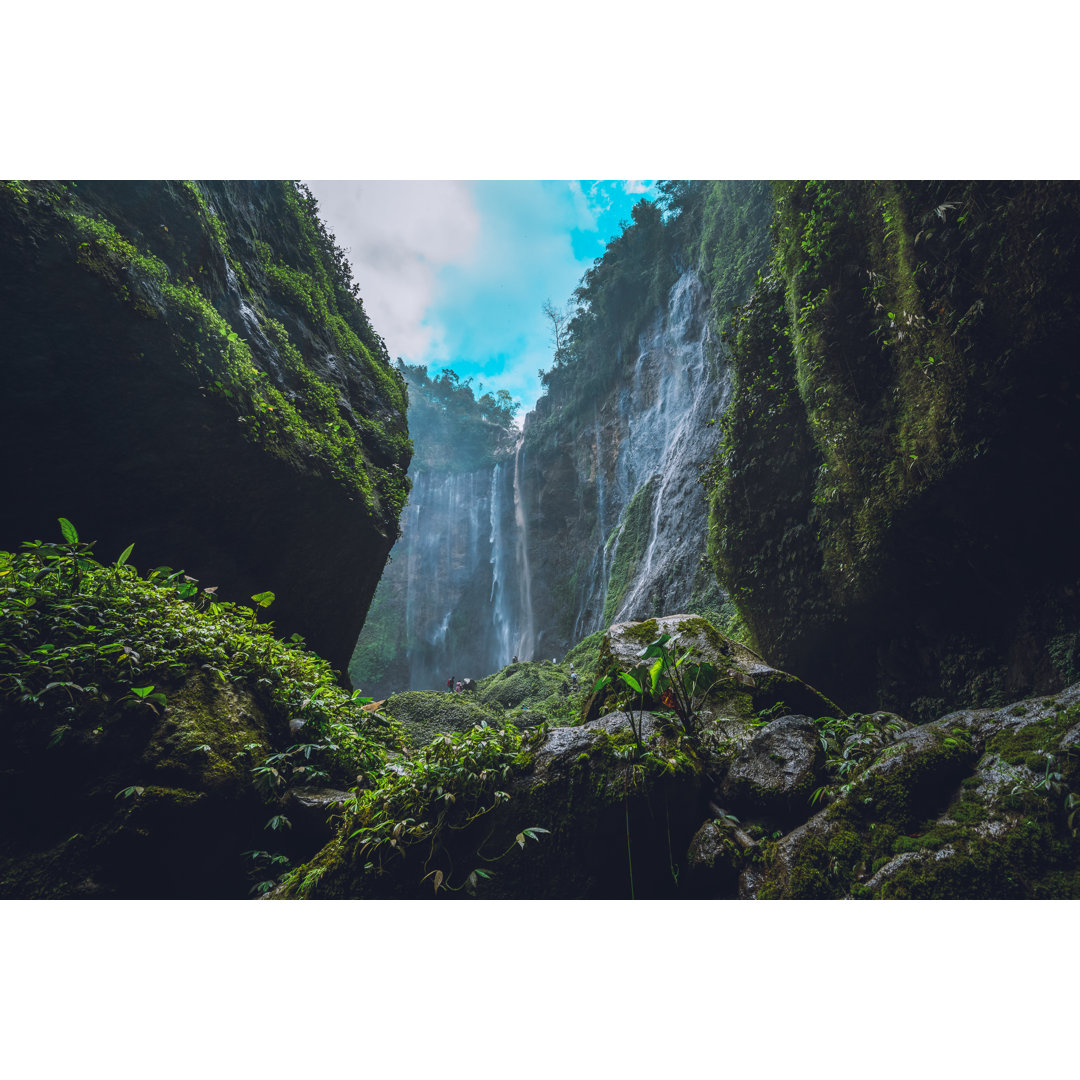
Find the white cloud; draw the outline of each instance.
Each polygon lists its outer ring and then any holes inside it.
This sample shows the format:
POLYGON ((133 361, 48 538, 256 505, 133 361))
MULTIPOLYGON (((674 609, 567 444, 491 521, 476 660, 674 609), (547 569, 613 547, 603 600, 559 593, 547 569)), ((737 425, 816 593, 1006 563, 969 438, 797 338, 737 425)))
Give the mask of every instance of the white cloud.
POLYGON ((444 266, 468 264, 475 258, 481 222, 468 184, 456 181, 307 181, 319 202, 321 214, 340 245, 346 250, 369 317, 386 342, 390 356, 420 357, 443 347, 441 327, 424 321, 435 297, 438 273, 444 266))
POLYGON ((598 231, 597 216, 589 196, 582 188, 580 181, 571 181, 569 184, 574 210, 577 216, 574 227, 586 231, 598 231))
POLYGON ((654 181, 632 180, 625 182, 624 189, 627 194, 647 194, 652 191, 654 185, 654 181))

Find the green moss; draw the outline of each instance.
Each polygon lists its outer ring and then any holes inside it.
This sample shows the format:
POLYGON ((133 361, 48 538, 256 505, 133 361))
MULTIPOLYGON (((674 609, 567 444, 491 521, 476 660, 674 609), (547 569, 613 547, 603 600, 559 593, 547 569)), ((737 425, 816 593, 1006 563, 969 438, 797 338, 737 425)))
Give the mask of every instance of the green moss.
MULTIPOLYGON (((1045 762, 1045 752, 1055 748, 1062 734, 1080 719, 1080 707, 1074 707, 1021 727, 1003 730, 994 735, 987 744, 987 750, 998 755, 1008 764, 1025 764, 1040 771, 1045 762)), ((1022 715, 1014 711, 1012 715, 1022 715)))
POLYGON ((572 663, 582 677, 587 677, 596 670, 598 665, 605 631, 599 631, 582 640, 567 653, 564 661, 568 664, 572 663))
POLYGON ((477 725, 500 723, 500 714, 463 694, 447 693, 436 691, 410 691, 393 695, 386 700, 382 711, 402 725, 413 747, 422 747, 442 733, 468 731, 477 725))
POLYGON ((624 636, 631 642, 645 646, 656 640, 660 635, 659 622, 655 619, 650 619, 628 625, 624 628, 624 636))
POLYGON ((623 514, 620 522, 607 541, 607 546, 615 545, 601 620, 606 625, 612 622, 637 572, 638 567, 648 547, 651 534, 654 501, 659 488, 659 476, 654 476, 634 494, 623 514))
POLYGON ((300 237, 307 268, 291 267, 278 256, 267 271, 273 288, 283 280, 311 283, 307 293, 297 287, 282 298, 294 304, 316 332, 324 332, 339 351, 363 367, 381 399, 380 418, 356 416, 339 398, 340 391, 314 375, 280 322, 270 318, 246 270, 231 252, 227 232, 199 185, 187 182, 174 186, 182 193, 204 242, 234 268, 249 311, 258 315, 267 338, 275 344, 294 388, 288 396, 257 365, 242 334, 247 327, 229 325, 212 303, 213 286, 203 272, 178 255, 171 266, 122 232, 117 225, 68 190, 41 185, 41 193, 55 198, 44 212, 55 215, 58 237, 70 247, 74 260, 107 283, 116 297, 147 318, 165 320, 173 333, 180 357, 204 392, 216 396, 236 410, 246 436, 277 456, 319 461, 329 474, 372 510, 396 521, 409 490, 404 472, 411 447, 404 427, 405 399, 402 379, 384 357, 375 357, 356 329, 372 334, 355 295, 349 293, 331 271, 326 250, 330 243, 311 205, 288 183, 279 188, 292 220, 278 223, 282 231, 300 237))

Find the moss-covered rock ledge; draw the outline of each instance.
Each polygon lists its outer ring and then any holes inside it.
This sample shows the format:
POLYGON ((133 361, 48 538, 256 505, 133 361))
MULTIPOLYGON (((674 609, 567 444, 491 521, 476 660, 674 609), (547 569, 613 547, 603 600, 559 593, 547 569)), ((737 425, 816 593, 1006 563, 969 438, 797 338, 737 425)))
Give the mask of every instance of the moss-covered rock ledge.
POLYGON ((301 187, 283 182, 10 182, 0 184, 0 308, 4 313, 0 450, 9 463, 0 515, 0 546, 13 547, 26 535, 49 535, 62 513, 114 551, 135 540, 145 564, 181 567, 235 601, 270 588, 278 597, 275 613, 282 630, 302 633, 322 655, 344 670, 391 545, 407 492, 406 472, 411 451, 406 429, 404 384, 365 314, 343 254, 318 218, 315 200, 301 187))
POLYGON ((345 803, 334 839, 269 895, 275 898, 881 898, 1080 897, 1080 687, 999 710, 966 710, 919 727, 889 712, 845 715, 800 680, 772 669, 693 615, 612 627, 601 646, 601 667, 634 668, 640 653, 665 627, 686 663, 716 662, 723 677, 700 699, 699 722, 691 737, 664 703, 613 693, 596 717, 572 726, 539 725, 523 732, 509 719, 518 709, 466 731, 456 730, 462 709, 450 694, 423 695, 431 728, 445 727, 432 743, 391 764, 372 786, 345 803), (793 712, 789 703, 800 695, 814 715, 793 712))

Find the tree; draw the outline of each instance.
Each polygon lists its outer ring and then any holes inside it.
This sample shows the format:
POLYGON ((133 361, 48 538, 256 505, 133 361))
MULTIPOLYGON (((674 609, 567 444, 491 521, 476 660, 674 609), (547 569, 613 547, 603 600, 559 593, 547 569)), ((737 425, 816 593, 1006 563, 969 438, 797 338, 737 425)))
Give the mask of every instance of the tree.
POLYGON ((571 355, 570 343, 571 337, 569 330, 571 315, 569 311, 559 311, 548 298, 542 308, 543 313, 550 321, 552 325, 552 334, 551 339, 555 349, 553 358, 555 367, 560 367, 569 362, 571 355))

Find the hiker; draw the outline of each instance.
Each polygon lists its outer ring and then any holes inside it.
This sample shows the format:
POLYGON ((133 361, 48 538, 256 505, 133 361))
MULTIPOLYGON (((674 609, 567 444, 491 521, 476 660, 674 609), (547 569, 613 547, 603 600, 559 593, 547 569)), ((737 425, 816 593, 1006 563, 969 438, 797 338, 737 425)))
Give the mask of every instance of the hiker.
POLYGON ((454 679, 452 675, 446 682, 448 692, 452 692, 454 684, 454 679))
POLYGON ((514 655, 512 659, 512 664, 517 664, 518 662, 518 656, 514 655))
POLYGON ((459 680, 456 684, 456 692, 460 694, 462 691, 462 685, 460 681, 459 680))

